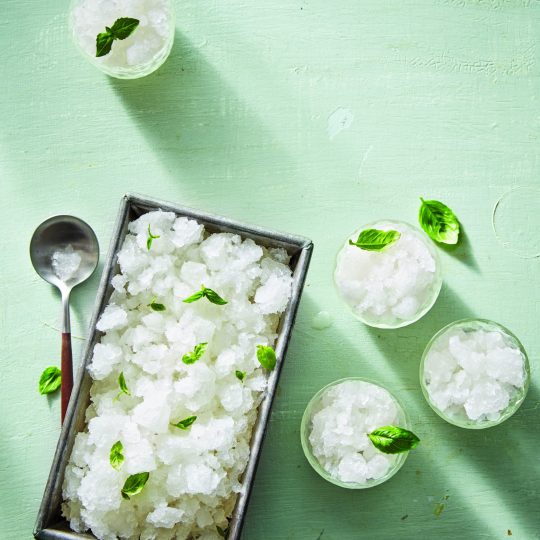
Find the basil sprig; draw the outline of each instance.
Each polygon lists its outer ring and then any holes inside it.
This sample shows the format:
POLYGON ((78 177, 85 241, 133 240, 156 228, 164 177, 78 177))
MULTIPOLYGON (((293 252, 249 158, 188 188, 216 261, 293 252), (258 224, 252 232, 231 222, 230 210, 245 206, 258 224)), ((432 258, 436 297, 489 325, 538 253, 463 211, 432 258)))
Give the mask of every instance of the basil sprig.
POLYGON ((147 250, 150 250, 154 239, 159 239, 160 237, 160 235, 154 235, 151 233, 150 224, 148 224, 148 228, 147 233, 148 231, 147 244, 147 250))
POLYGON ((456 216, 450 208, 441 202, 434 200, 425 200, 421 198, 422 203, 418 215, 419 222, 423 230, 434 240, 439 243, 454 244, 458 242, 460 230, 460 225, 456 216))
POLYGON ((111 50, 114 40, 124 40, 132 34, 139 24, 139 20, 127 17, 123 17, 118 19, 117 19, 111 27, 106 27, 105 31, 98 34, 96 38, 96 57, 101 57, 107 55, 111 50))
POLYGON ((376 429, 367 435, 375 447, 382 452, 388 454, 395 454, 405 452, 414 448, 419 444, 420 440, 414 433, 404 428, 393 426, 386 426, 376 429))
POLYGON ((126 383, 125 377, 123 372, 122 371, 119 375, 118 379, 118 383, 120 390, 120 391, 116 399, 118 399, 122 393, 131 396, 131 395, 126 383))
POLYGON ((205 351, 207 346, 207 342, 202 342, 204 343, 197 344, 192 352, 183 355, 182 359, 183 363, 189 365, 194 363, 201 358, 205 351))
POLYGON ((54 366, 50 366, 44 370, 39 380, 38 387, 40 394, 44 395, 52 393, 59 389, 61 385, 61 371, 58 367, 54 366))
POLYGON ((185 303, 192 303, 202 298, 206 298, 212 303, 218 305, 224 305, 229 303, 220 296, 213 290, 202 285, 200 290, 195 293, 182 301, 185 303))
POLYGON ((131 497, 140 493, 144 487, 148 480, 150 475, 148 472, 144 472, 131 475, 127 478, 121 490, 121 494, 124 499, 129 500, 131 497))
POLYGON ((370 251, 381 251, 398 241, 401 236, 401 232, 394 230, 385 231, 376 229, 366 229, 361 231, 356 241, 349 240, 349 245, 353 245, 363 250, 370 251))

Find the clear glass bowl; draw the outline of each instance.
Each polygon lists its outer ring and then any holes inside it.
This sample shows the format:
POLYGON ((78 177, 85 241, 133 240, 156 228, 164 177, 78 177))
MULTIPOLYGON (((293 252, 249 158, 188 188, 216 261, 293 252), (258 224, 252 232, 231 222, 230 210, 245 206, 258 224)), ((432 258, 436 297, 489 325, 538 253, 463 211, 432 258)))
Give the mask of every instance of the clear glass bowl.
MULTIPOLYGON (((138 36, 141 40, 156 40, 156 32, 151 31, 149 26, 144 27, 140 26, 126 40, 114 40, 110 54, 97 58, 95 54, 95 37, 99 33, 105 31, 105 26, 95 27, 91 36, 81 36, 79 30, 81 24, 77 22, 76 15, 77 11, 81 6, 93 3, 103 5, 103 1, 97 0, 71 0, 69 15, 69 29, 75 46, 86 59, 101 71, 110 76, 121 79, 134 79, 146 76, 158 69, 168 58, 174 41, 175 29, 175 17, 174 2, 170 0, 163 0, 164 8, 167 13, 166 20, 167 34, 164 38, 160 36, 163 41, 159 49, 155 51, 151 57, 142 62, 129 65, 124 60, 127 56, 127 48, 134 44, 133 38, 138 36), (142 29, 146 34, 141 34, 142 29)), ((140 11, 141 2, 135 2, 137 7, 128 13, 117 9, 115 0, 110 0, 109 7, 111 15, 103 17, 111 21, 106 26, 111 26, 117 18, 124 17, 141 18, 140 11)))
MULTIPOLYGON (((334 284, 338 294, 350 309, 355 317, 368 326, 386 329, 393 329, 403 327, 412 324, 417 321, 429 311, 439 296, 443 281, 441 264, 438 252, 434 244, 423 231, 405 222, 396 220, 380 220, 364 225, 347 237, 346 241, 337 254, 334 275, 334 284), (346 297, 339 283, 338 275, 340 271, 342 258, 352 246, 348 244, 349 239, 356 240, 360 232, 370 228, 395 229, 403 233, 404 231, 413 235, 420 240, 427 249, 435 262, 435 273, 434 278, 428 289, 428 293, 411 316, 404 318, 395 316, 391 317, 372 316, 358 311, 355 307, 356 303, 346 297)), ((379 255, 384 256, 384 252, 379 255)))
POLYGON ((443 419, 449 423, 462 428, 471 429, 482 429, 492 427, 500 424, 506 420, 518 410, 525 398, 530 384, 530 367, 526 352, 518 338, 509 330, 503 326, 490 320, 469 318, 454 322, 443 328, 433 336, 424 351, 420 365, 420 383, 425 399, 432 409, 443 419), (439 409, 431 400, 424 371, 424 367, 427 356, 440 339, 450 332, 459 328, 465 332, 473 332, 479 330, 496 331, 501 333, 506 344, 520 350, 524 359, 525 378, 523 387, 514 392, 507 407, 501 411, 500 417, 495 420, 472 421, 465 413, 450 415, 439 409))
POLYGON ((313 416, 317 411, 321 398, 329 389, 346 381, 360 381, 368 383, 383 389, 388 393, 395 402, 399 415, 398 426, 406 429, 410 429, 410 423, 409 418, 398 399, 386 388, 382 385, 366 378, 358 377, 351 377, 337 380, 327 385, 317 392, 309 402, 302 417, 300 435, 301 433, 301 444, 306 458, 315 471, 323 478, 334 485, 349 489, 363 489, 373 487, 382 483, 388 480, 398 472, 404 464, 408 456, 408 452, 399 453, 394 455, 394 461, 385 475, 379 478, 369 480, 364 483, 345 482, 330 475, 323 467, 313 453, 309 437, 311 430, 311 420, 313 416))

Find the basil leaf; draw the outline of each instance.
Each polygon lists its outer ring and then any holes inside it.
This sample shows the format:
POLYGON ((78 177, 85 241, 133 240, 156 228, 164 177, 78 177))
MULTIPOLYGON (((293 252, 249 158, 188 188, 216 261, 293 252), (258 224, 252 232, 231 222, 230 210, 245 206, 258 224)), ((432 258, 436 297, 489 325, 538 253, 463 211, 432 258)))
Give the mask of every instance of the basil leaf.
POLYGON ((139 20, 132 18, 127 17, 123 17, 116 20, 110 30, 115 39, 123 40, 130 36, 139 24, 139 20))
POLYGON ((204 292, 202 289, 194 294, 183 300, 184 303, 192 303, 198 300, 204 296, 204 292))
POLYGON ((367 435, 375 447, 382 452, 388 454, 394 454, 408 451, 414 448, 419 444, 420 440, 414 433, 406 429, 394 426, 385 426, 375 430, 367 435))
POLYGON ((122 464, 124 460, 123 449, 123 445, 120 441, 116 441, 111 448, 109 457, 111 466, 116 470, 120 470, 122 464))
POLYGON ((40 377, 38 387, 40 394, 44 395, 52 393, 56 391, 61 385, 61 371, 58 367, 52 366, 45 369, 40 377))
POLYGON ((246 376, 246 372, 238 370, 235 371, 236 378, 240 380, 240 381, 244 381, 244 380, 246 376))
POLYGON ((349 244, 360 248, 367 251, 381 251, 393 244, 401 237, 401 232, 394 230, 384 231, 376 229, 368 229, 361 231, 356 242, 349 240, 349 244))
POLYGON ((129 500, 133 496, 139 494, 142 490, 147 482, 149 477, 149 472, 142 472, 131 475, 127 478, 121 491, 121 494, 124 499, 129 500))
POLYGON ((159 312, 165 311, 166 309, 165 305, 160 303, 155 302, 155 298, 154 298, 148 306, 149 307, 153 310, 159 312))
POLYGON ((189 365, 194 363, 201 358, 205 351, 207 346, 207 342, 202 342, 204 343, 197 344, 192 352, 187 354, 183 355, 182 360, 185 364, 189 365))
POLYGON ((96 57, 101 57, 107 55, 111 50, 114 38, 110 31, 110 29, 106 29, 106 31, 98 34, 96 38, 96 57))
POLYGON ((127 386, 123 372, 121 372, 118 378, 118 382, 121 392, 127 395, 131 395, 127 387, 127 386))
POLYGON ((212 303, 218 305, 224 305, 229 303, 225 300, 220 296, 213 290, 208 288, 204 288, 204 296, 212 303))
POLYGON ((147 250, 150 250, 154 239, 157 239, 161 237, 158 235, 153 235, 151 232, 150 228, 150 224, 148 224, 148 231, 147 246, 147 250))
POLYGON ((202 284, 201 290, 195 293, 182 301, 185 303, 191 303, 196 301, 204 297, 205 297, 212 303, 219 305, 224 305, 228 303, 228 302, 219 296, 214 290, 207 288, 202 284))
POLYGON ((183 430, 187 430, 196 420, 198 416, 190 416, 172 425, 178 428, 183 430))
POLYGON ((439 243, 454 244, 458 242, 460 230, 459 221, 451 209, 439 201, 433 200, 425 200, 421 198, 422 203, 418 215, 419 222, 423 230, 434 240, 439 243))
POLYGON ((266 369, 270 371, 273 370, 276 364, 276 357, 274 349, 272 347, 263 345, 257 345, 257 358, 260 364, 266 369))

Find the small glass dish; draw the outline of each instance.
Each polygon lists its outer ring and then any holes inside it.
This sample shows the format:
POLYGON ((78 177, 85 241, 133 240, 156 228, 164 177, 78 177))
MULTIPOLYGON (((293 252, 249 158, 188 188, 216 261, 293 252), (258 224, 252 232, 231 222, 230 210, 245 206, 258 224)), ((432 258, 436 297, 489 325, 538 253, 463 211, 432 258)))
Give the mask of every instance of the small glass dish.
POLYGON ((155 2, 147 5, 146 0, 132 2, 133 8, 123 7, 127 3, 114 0, 105 3, 101 0, 71 0, 69 12, 69 30, 76 48, 92 64, 104 73, 112 77, 122 79, 134 79, 146 76, 158 69, 168 58, 174 41, 175 31, 175 12, 173 0, 160 0, 161 4, 156 9, 155 2), (112 26, 116 20, 123 17, 135 18, 140 21, 139 25, 130 36, 122 40, 114 39, 110 53, 96 58, 96 38, 99 33, 106 31, 106 27, 112 26), (143 47, 151 47, 152 52, 146 54, 143 47), (100 16, 101 21, 91 18, 100 16), (88 17, 89 22, 80 19, 88 17))
POLYGON ((363 489, 373 487, 387 481, 397 473, 404 464, 408 456, 408 452, 391 455, 393 462, 387 472, 382 477, 369 479, 365 482, 361 483, 355 482, 346 482, 330 474, 321 464, 313 452, 312 446, 310 442, 310 435, 312 427, 312 417, 320 410, 321 404, 321 400, 327 391, 343 383, 350 381, 360 381, 374 386, 385 391, 393 400, 397 410, 398 419, 396 423, 399 427, 410 429, 410 423, 409 418, 402 405, 394 395, 386 388, 382 385, 366 378, 358 377, 351 377, 337 380, 327 385, 321 389, 312 397, 307 406, 302 417, 300 434, 302 448, 306 458, 315 471, 323 478, 334 485, 349 489, 363 489))
MULTIPOLYGON (((405 222, 396 220, 379 220, 365 225, 349 235, 337 254, 334 275, 334 284, 339 296, 346 304, 356 318, 368 326, 385 329, 394 329, 413 324, 428 312, 438 298, 443 283, 441 262, 437 249, 428 236, 421 230, 405 222), (429 254, 433 265, 433 276, 430 282, 417 290, 418 283, 413 281, 409 285, 409 289, 403 289, 398 292, 396 286, 406 284, 409 276, 405 270, 404 257, 397 257, 395 251, 406 237, 409 248, 408 252, 413 251, 412 241, 417 254, 420 245, 425 248, 424 255, 429 254), (361 231, 371 228, 385 230, 395 229, 401 233, 401 238, 393 245, 380 252, 365 251, 349 244, 349 240, 356 241, 361 231), (388 301, 391 291, 395 291, 395 305, 388 304, 383 313, 377 315, 369 312, 378 306, 373 306, 362 311, 358 307, 359 303, 369 302, 368 298, 370 291, 363 282, 373 280, 366 274, 377 265, 373 264, 374 257, 381 257, 381 275, 385 276, 383 281, 379 280, 375 285, 379 287, 383 298, 388 301), (420 297, 405 292, 416 292, 420 297), (350 259, 346 266, 345 258, 350 259), (402 278, 398 283, 398 275, 402 278), (388 256, 393 256, 393 262, 388 256)), ((423 271, 418 260, 413 264, 418 278, 423 279, 432 272, 423 271)), ((371 290, 376 290, 371 283, 371 290)))
POLYGON ((436 333, 431 339, 427 345, 422 356, 419 373, 422 392, 428 404, 440 417, 449 423, 465 429, 484 429, 498 425, 505 421, 517 411, 525 399, 530 383, 530 370, 529 361, 524 347, 515 335, 509 330, 496 322, 484 319, 468 318, 451 323, 436 333), (499 411, 499 418, 493 419, 472 420, 467 414, 464 405, 454 404, 449 412, 447 407, 443 410, 434 403, 429 391, 429 383, 426 376, 426 361, 431 352, 436 353, 447 350, 444 344, 445 340, 449 340, 452 333, 456 331, 461 331, 467 334, 481 330, 489 333, 495 332, 501 335, 504 345, 517 350, 521 353, 523 360, 523 386, 519 387, 514 386, 515 389, 511 395, 507 406, 499 411))

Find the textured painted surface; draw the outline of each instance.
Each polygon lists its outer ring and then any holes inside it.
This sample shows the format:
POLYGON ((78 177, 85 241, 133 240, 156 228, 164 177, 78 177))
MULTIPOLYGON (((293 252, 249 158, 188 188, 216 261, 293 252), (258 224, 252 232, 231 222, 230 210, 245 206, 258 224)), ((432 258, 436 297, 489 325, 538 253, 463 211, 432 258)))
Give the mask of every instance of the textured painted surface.
MULTIPOLYGON (((0 16, 1 84, 0 116, 1 254, 0 364, 3 372, 0 399, 0 538, 10 540, 29 539, 58 434, 60 401, 38 396, 36 382, 44 366, 59 362, 58 296, 34 274, 26 251, 33 228, 47 216, 63 212, 77 214, 95 227, 102 246, 106 248, 120 196, 128 189, 312 237, 317 247, 260 465, 245 530, 246 539, 383 540, 391 538, 492 539, 509 537, 524 540, 540 539, 539 461, 540 363, 540 259, 522 260, 501 249, 491 229, 491 212, 497 199, 514 185, 540 186, 539 1, 528 0, 278 1, 216 0, 179 2, 176 43, 167 65, 146 80, 117 82, 103 76, 78 56, 67 35, 65 17, 68 1, 3 0, 0 16), (416 325, 396 331, 373 331, 357 323, 336 298, 331 279, 335 253, 344 236, 364 222, 384 217, 415 221, 419 195, 442 199, 458 213, 466 229, 466 239, 455 252, 443 252, 446 284, 434 310, 416 325), (328 485, 309 468, 299 445, 299 421, 309 397, 328 381, 350 375, 365 375, 392 386, 407 406, 423 443, 393 480, 372 490, 351 492, 328 485), (443 423, 422 400, 417 373, 421 351, 434 332, 450 321, 472 315, 493 318, 517 333, 530 355, 534 380, 524 407, 504 425, 482 432, 467 432, 443 423), (311 320, 322 309, 335 318, 331 327, 315 331, 311 320)), ((97 275, 73 294, 73 334, 83 337, 98 279, 97 275)), ((527 222, 531 228, 540 226, 539 207, 527 222)))

